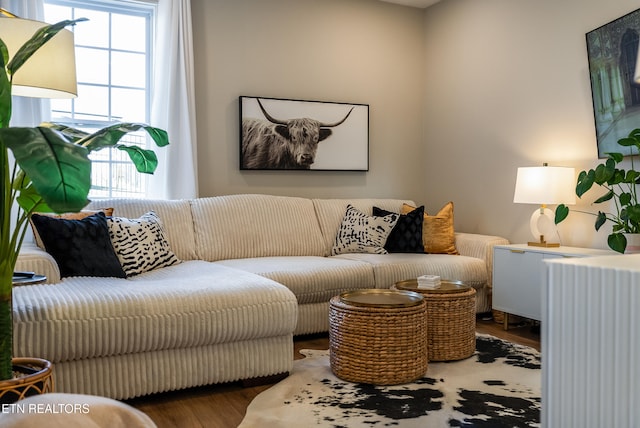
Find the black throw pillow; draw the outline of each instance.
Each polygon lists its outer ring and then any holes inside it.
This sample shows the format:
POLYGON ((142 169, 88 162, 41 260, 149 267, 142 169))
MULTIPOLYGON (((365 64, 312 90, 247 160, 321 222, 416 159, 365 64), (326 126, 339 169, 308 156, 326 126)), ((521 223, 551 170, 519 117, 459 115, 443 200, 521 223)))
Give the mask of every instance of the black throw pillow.
MULTIPOLYGON (((389 253, 424 253, 423 235, 422 237, 424 214, 424 206, 421 206, 407 214, 400 215, 398 221, 389 235, 384 247, 389 253)), ((373 206, 373 216, 384 216, 392 213, 392 212, 373 206)))
POLYGON ((125 278, 125 274, 116 255, 111 242, 105 213, 100 212, 79 220, 60 219, 42 215, 33 214, 31 219, 39 234, 46 250, 56 261, 60 269, 61 277, 82 276, 111 277, 125 278))

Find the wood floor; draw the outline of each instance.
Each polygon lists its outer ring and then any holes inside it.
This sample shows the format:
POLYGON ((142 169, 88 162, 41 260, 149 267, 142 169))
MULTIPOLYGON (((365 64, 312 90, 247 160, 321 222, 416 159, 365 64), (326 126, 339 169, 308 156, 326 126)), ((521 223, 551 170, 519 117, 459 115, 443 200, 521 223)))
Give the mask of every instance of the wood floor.
MULTIPOLYGON (((152 418, 159 428, 185 427, 190 428, 232 428, 237 426, 243 418, 248 405, 256 395, 272 385, 267 385, 244 387, 239 383, 226 384, 210 386, 148 396, 128 401, 133 406, 144 412, 152 418)), ((491 319, 484 319, 478 318, 476 330, 480 333, 490 334, 504 339, 540 350, 540 336, 536 327, 525 323, 519 326, 512 326, 508 331, 504 331, 501 324, 497 324, 491 319)), ((328 349, 329 342, 327 334, 294 338, 295 359, 304 358, 297 352, 301 349, 328 349)))

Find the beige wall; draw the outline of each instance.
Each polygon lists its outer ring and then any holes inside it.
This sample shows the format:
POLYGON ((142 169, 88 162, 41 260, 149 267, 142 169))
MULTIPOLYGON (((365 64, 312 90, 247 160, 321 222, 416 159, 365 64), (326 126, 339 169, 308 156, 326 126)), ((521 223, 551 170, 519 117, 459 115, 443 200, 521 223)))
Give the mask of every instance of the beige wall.
MULTIPOLYGON (((445 0, 425 10, 366 0, 192 0, 198 121, 200 196, 247 192, 318 197, 398 197, 414 199, 433 213, 449 200, 455 201, 456 230, 502 235, 516 243, 530 240, 528 220, 535 206, 512 204, 517 167, 543 164, 573 166, 578 170, 595 166, 597 157, 585 39, 585 33, 639 7, 628 0, 445 0), (238 171, 238 112, 237 97, 244 95, 370 104, 370 172, 238 171)), ((606 248, 606 232, 592 233, 593 217, 573 212, 560 228, 563 244, 606 248)), ((588 194, 587 201, 574 208, 593 211, 589 204, 597 195, 588 194)))
POLYGON ((422 142, 424 22, 422 13, 415 9, 369 0, 192 0, 197 104, 199 175, 200 196, 236 193, 261 193, 315 197, 394 197, 409 198, 422 192, 420 173, 424 150, 422 142), (370 170, 366 172, 278 171, 239 171, 238 99, 240 95, 370 104, 370 170))
MULTIPOLYGON (((576 167, 576 172, 598 164, 585 38, 586 33, 637 8, 637 2, 614 0, 605 2, 598 0, 445 0, 425 12, 426 71, 425 76, 425 182, 430 183, 421 196, 434 208, 448 200, 454 200, 457 229, 505 236, 513 242, 531 241, 528 219, 536 206, 512 203, 517 168, 521 166, 552 165, 576 167)), ((569 245, 606 248, 606 231, 593 232, 594 217, 573 212, 560 228, 562 243, 569 245)), ((600 194, 593 190, 574 208, 592 212, 598 210, 588 204, 600 194)))

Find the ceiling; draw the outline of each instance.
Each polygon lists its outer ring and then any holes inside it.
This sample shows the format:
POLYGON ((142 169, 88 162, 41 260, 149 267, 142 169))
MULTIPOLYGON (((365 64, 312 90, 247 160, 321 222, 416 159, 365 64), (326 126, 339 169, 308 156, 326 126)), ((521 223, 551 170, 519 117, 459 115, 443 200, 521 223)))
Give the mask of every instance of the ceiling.
POLYGON ((386 2, 400 4, 408 6, 416 7, 421 8, 425 8, 440 1, 441 0, 381 0, 386 2))

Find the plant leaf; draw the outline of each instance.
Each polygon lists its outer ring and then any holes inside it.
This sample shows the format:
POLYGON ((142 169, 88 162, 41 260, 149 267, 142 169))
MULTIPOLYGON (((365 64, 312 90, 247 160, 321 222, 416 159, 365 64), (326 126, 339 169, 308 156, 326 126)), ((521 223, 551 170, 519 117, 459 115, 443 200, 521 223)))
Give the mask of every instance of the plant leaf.
POLYGON ((91 164, 86 149, 70 142, 59 132, 45 127, 28 128, 11 127, 0 129, 0 141, 11 149, 20 167, 31 180, 35 190, 54 212, 79 211, 88 203, 87 197, 91 182, 91 164))
POLYGON ((606 214, 602 212, 598 212, 595 224, 595 230, 598 231, 606 221, 606 214))
POLYGON ((27 212, 51 212, 53 211, 44 201, 40 195, 35 189, 33 185, 30 185, 26 187, 21 189, 17 201, 21 208, 27 212))
POLYGON ((637 230, 640 225, 640 205, 630 205, 625 209, 626 211, 626 215, 627 219, 631 224, 632 229, 637 230))
POLYGON ((54 129, 62 133, 65 137, 71 141, 76 142, 90 135, 87 132, 77 129, 69 127, 63 124, 58 123, 44 122, 40 126, 49 128, 54 129))
POLYGON ((555 224, 559 224, 561 222, 568 216, 569 212, 569 208, 564 204, 561 204, 556 207, 555 214, 555 224))
POLYGON ((620 194, 619 199, 621 205, 624 206, 629 205, 629 204, 631 201, 632 196, 631 194, 627 192, 624 192, 620 194))
POLYGON ((101 129, 77 141, 77 143, 83 145, 90 151, 99 150, 103 148, 116 146, 118 142, 125 134, 143 129, 152 137, 157 146, 162 147, 169 144, 168 135, 166 131, 143 124, 135 123, 119 123, 101 129))
POLYGON ((619 145, 626 147, 632 146, 635 145, 636 142, 634 138, 627 137, 623 137, 625 138, 622 138, 617 141, 619 145))
POLYGON ((613 233, 608 236, 608 241, 607 239, 608 244, 611 249, 620 253, 624 253, 627 243, 626 237, 621 233, 613 233))
POLYGON ((59 131, 66 137, 77 144, 83 146, 91 152, 107 148, 116 148, 127 153, 135 166, 138 172, 152 174, 157 167, 158 163, 157 155, 151 150, 142 148, 138 146, 118 144, 118 143, 124 135, 144 129, 160 148, 169 144, 168 135, 164 130, 143 124, 135 123, 119 123, 101 129, 91 134, 57 123, 43 123, 42 126, 59 131))
POLYGON ((609 192, 601 197, 594 201, 594 203, 601 203, 612 199, 614 195, 614 193, 613 191, 609 191, 609 192))
POLYGON ((592 168, 588 173, 585 171, 581 171, 578 177, 576 188, 576 194, 579 198, 590 189, 594 183, 595 177, 595 172, 592 168))
POLYGON ((138 172, 143 173, 152 174, 158 166, 158 160, 156 154, 151 150, 144 149, 138 146, 133 146, 117 145, 118 149, 126 152, 135 166, 138 172))
POLYGON ((5 65, 8 60, 8 50, 5 43, 0 38, 0 128, 8 127, 11 117, 12 111, 11 84, 7 76, 5 65))
POLYGON ((617 153, 613 152, 615 153, 608 153, 609 157, 616 163, 620 163, 623 160, 624 156, 622 153, 617 153))

